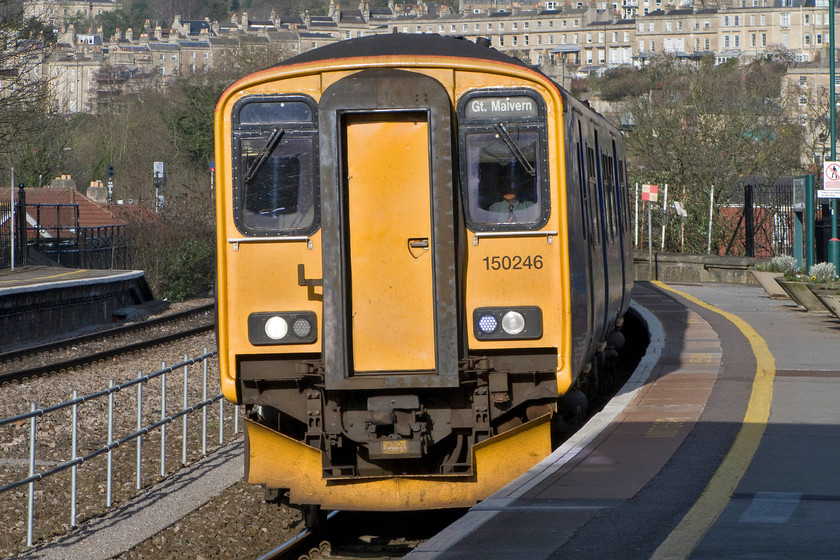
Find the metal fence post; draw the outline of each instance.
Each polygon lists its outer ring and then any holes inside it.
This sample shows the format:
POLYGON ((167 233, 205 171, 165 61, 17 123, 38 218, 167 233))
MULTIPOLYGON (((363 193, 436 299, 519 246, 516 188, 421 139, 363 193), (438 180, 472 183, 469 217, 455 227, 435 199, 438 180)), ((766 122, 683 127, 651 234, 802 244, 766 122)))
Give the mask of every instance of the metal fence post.
MULTIPOLYGON (((187 465, 187 447, 188 425, 188 414, 184 414, 182 418, 183 419, 182 430, 182 465, 187 465)), ((188 397, 188 365, 184 365, 183 372, 183 409, 186 410, 189 404, 188 397)), ((186 362, 189 360, 188 355, 184 355, 184 361, 186 362)))
MULTIPOLYGON (((29 482, 28 487, 28 507, 27 530, 27 546, 31 547, 33 544, 34 505, 34 480, 29 482)), ((36 416, 32 415, 30 425, 30 439, 29 462, 29 476, 32 477, 35 473, 35 449, 36 427, 36 416)), ((36 409, 36 404, 32 401, 30 411, 34 413, 36 409)))
POLYGON ((106 507, 110 508, 112 504, 113 459, 113 450, 111 446, 113 442, 114 406, 114 392, 112 392, 114 385, 114 381, 112 378, 108 383, 109 392, 108 397, 107 443, 109 448, 107 454, 106 492, 106 507))
MULTIPOLYGON (((136 489, 140 490, 142 486, 142 478, 141 474, 142 462, 142 434, 136 438, 136 489)), ((137 420, 136 429, 138 433, 142 431, 142 404, 143 394, 142 390, 143 386, 143 382, 139 382, 137 385, 137 408, 136 412, 137 420)), ((138 380, 142 375, 142 370, 138 370, 138 380)))
MULTIPOLYGON (((72 407, 72 424, 71 459, 75 462, 78 457, 78 403, 74 401, 78 400, 78 391, 73 389, 72 396, 74 403, 72 407)), ((71 527, 77 527, 77 466, 75 463, 71 469, 71 514, 70 523, 71 527)))
MULTIPOLYGON (((202 456, 206 456, 207 450, 207 406, 202 406, 202 456)), ((203 361, 203 378, 202 401, 206 402, 207 398, 208 378, 208 361, 206 357, 203 361)), ((204 353, 206 356, 207 350, 205 347, 204 353)))
MULTIPOLYGON (((160 473, 161 477, 166 477, 166 425, 164 422, 161 426, 161 451, 160 449, 161 457, 161 469, 160 473)), ((161 377, 161 423, 166 419, 166 373, 163 373, 161 377)), ((166 362, 162 362, 162 369, 166 370, 166 362)))
POLYGON ((224 440, 224 399, 219 401, 219 445, 223 444, 224 440))

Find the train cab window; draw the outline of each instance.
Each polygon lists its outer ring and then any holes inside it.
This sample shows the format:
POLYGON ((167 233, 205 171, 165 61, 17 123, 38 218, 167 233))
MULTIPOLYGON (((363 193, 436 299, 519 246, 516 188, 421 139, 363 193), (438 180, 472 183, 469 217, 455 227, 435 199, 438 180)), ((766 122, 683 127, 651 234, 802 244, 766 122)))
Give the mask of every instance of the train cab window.
POLYGON ((298 96, 292 98, 262 97, 242 99, 234 111, 234 220, 242 233, 258 235, 296 235, 311 234, 318 228, 317 147, 316 106, 310 99, 298 96))
POLYGON ((541 100, 532 92, 523 91, 511 92, 474 92, 465 96, 460 100, 458 109, 462 188, 467 220, 471 228, 478 230, 540 229, 547 221, 550 209, 548 199, 545 109, 541 100))

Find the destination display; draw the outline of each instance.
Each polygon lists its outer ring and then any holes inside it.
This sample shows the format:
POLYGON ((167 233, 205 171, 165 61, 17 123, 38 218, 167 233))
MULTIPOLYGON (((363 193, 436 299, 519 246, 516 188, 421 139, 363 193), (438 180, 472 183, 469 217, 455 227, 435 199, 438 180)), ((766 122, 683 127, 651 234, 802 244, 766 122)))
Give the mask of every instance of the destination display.
POLYGON ((538 116, 538 107, 536 102, 533 98, 526 96, 507 96, 503 97, 481 97, 475 98, 469 101, 466 106, 466 117, 469 119, 508 118, 534 118, 538 116))

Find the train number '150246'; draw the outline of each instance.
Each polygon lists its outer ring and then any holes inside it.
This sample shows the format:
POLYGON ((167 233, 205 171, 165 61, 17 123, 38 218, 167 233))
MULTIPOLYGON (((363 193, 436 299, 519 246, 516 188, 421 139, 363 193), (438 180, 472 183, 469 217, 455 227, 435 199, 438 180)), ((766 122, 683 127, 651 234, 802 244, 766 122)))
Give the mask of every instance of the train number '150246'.
POLYGON ((543 259, 542 255, 526 256, 518 256, 520 255, 506 256, 495 256, 485 257, 483 260, 486 270, 492 270, 496 271, 501 270, 543 269, 543 259))

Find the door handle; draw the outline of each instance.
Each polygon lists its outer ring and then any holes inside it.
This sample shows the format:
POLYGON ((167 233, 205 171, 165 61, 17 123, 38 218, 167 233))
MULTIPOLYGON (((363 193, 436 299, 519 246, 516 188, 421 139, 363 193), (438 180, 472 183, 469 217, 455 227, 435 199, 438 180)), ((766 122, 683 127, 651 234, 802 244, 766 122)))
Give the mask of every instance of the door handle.
POLYGON ((413 248, 417 248, 428 249, 429 247, 429 238, 414 238, 409 240, 409 247, 413 248))

